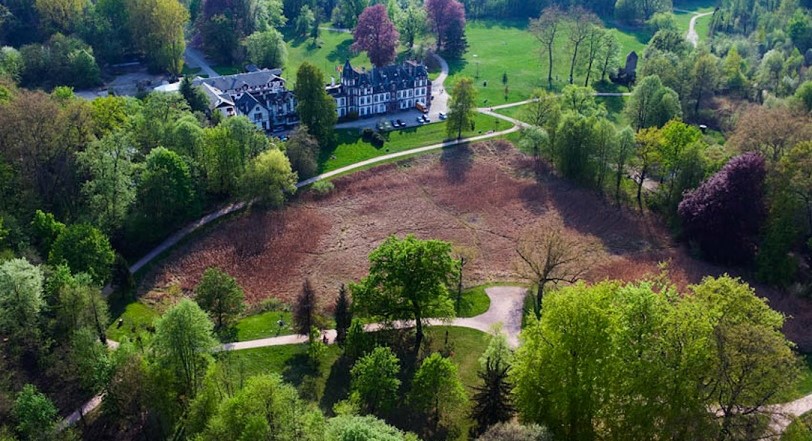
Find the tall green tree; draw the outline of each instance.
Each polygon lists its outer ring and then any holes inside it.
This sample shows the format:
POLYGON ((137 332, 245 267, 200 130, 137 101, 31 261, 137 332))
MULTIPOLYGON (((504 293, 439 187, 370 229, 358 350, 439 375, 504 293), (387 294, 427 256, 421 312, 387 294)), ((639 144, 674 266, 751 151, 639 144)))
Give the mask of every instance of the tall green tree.
POLYGON ((419 350, 424 334, 423 329, 428 318, 450 318, 454 316, 454 304, 446 286, 452 279, 456 266, 451 255, 451 244, 436 240, 420 240, 410 235, 401 240, 391 235, 369 255, 370 267, 369 275, 357 284, 351 286, 356 311, 361 314, 388 322, 407 319, 414 320, 416 328, 415 348, 419 350))
POLYGON ((283 152, 277 149, 270 149, 260 154, 249 162, 247 169, 241 178, 242 195, 247 200, 255 200, 262 204, 272 207, 279 207, 284 203, 286 194, 293 194, 296 190, 297 174, 292 171, 290 162, 283 152))
POLYGON ((38 324, 39 316, 44 306, 43 293, 43 276, 40 268, 32 265, 25 259, 13 259, 0 263, 0 332, 10 337, 14 343, 24 346, 35 343, 39 335, 39 328, 38 324))
POLYGON ((281 33, 273 28, 268 30, 254 33, 247 37, 244 43, 250 60, 260 68, 283 68, 287 60, 287 46, 281 33))
POLYGON ((319 310, 318 299, 309 279, 305 279, 302 286, 302 289, 297 297, 292 314, 294 329, 299 335, 310 335, 312 328, 318 328, 318 320, 319 310))
POLYGON ((357 361, 351 371, 352 376, 351 389, 356 396, 365 411, 374 414, 380 411, 386 411, 396 402, 401 381, 397 378, 400 371, 400 363, 398 357, 387 347, 376 347, 373 351, 357 361))
POLYGON ((625 106, 624 111, 630 120, 633 127, 638 131, 644 128, 655 126, 661 126, 675 117, 681 116, 681 110, 679 104, 679 97, 675 97, 676 93, 662 84, 659 77, 651 75, 643 78, 638 82, 625 106))
POLYGON ((97 226, 108 233, 116 230, 121 227, 135 198, 135 190, 133 158, 137 151, 130 136, 123 132, 114 132, 87 146, 86 150, 77 154, 80 165, 91 175, 91 179, 83 183, 82 192, 86 199, 92 221, 97 226))
POLYGON ((278 375, 258 375, 247 380, 245 386, 221 403, 198 438, 204 441, 215 441, 229 439, 260 439, 322 441, 325 428, 324 418, 318 410, 310 407, 299 398, 298 393, 291 385, 284 383, 278 375))
POLYGON ((405 434, 396 428, 385 423, 384 421, 371 416, 340 415, 327 421, 324 437, 325 441, 371 440, 380 441, 417 441, 417 438, 412 434, 405 434))
POLYGON ((335 100, 325 92, 323 74, 318 68, 308 62, 303 62, 297 72, 295 90, 295 94, 297 98, 297 112, 302 124, 306 125, 310 134, 316 138, 322 146, 328 145, 332 140, 334 127, 337 121, 337 116, 335 100))
POLYGON ((213 361, 211 353, 217 343, 212 333, 213 324, 206 313, 193 301, 188 299, 183 299, 164 314, 155 324, 155 333, 151 343, 151 354, 158 369, 170 376, 174 389, 180 397, 193 398, 197 391, 202 381, 207 368, 213 361))
POLYGON ((106 329, 110 321, 108 306, 97 284, 85 272, 69 278, 61 287, 58 292, 58 302, 56 306, 56 319, 61 335, 68 337, 82 329, 90 329, 99 341, 106 344, 106 329))
POLYGON ((23 439, 32 441, 37 440, 48 440, 54 438, 58 415, 56 407, 49 398, 37 390, 34 385, 27 384, 22 389, 15 400, 13 405, 12 412, 17 422, 16 429, 23 439))
POLYGON ((178 154, 160 146, 150 151, 145 160, 137 188, 135 221, 138 232, 148 239, 153 240, 190 217, 198 211, 198 205, 190 170, 188 165, 178 154))
POLYGON ((476 116, 476 91, 473 86, 473 80, 467 77, 463 77, 458 79, 451 93, 446 129, 448 137, 462 138, 462 132, 468 130, 473 130, 476 116))
POLYGON ((467 400, 464 388, 458 376, 457 367, 451 360, 442 356, 438 353, 433 353, 423 361, 415 374, 408 400, 415 409, 427 413, 432 419, 435 428, 441 424, 449 422, 455 413, 461 411, 467 400))
POLYGON ((96 282, 101 284, 109 280, 115 255, 108 237, 98 229, 88 224, 75 224, 67 227, 54 243, 48 258, 50 264, 55 265, 65 264, 69 267, 72 273, 86 273, 96 282))
POLYGON ((138 48, 147 58, 153 68, 157 70, 165 70, 176 76, 181 74, 183 66, 183 56, 185 49, 184 27, 189 22, 189 11, 177 0, 127 0, 127 10, 130 31, 138 48))
POLYGON ((334 317, 336 325, 336 341, 339 345, 343 345, 346 340, 347 334, 351 324, 353 316, 351 306, 348 290, 344 284, 342 284, 339 290, 339 292, 334 309, 334 317))
POLYGON ((301 180, 309 178, 317 174, 318 169, 319 141, 309 134, 307 127, 300 125, 293 130, 283 147, 286 155, 290 161, 292 169, 297 173, 297 177, 301 180))
POLYGON ((202 277, 195 290, 195 300, 203 310, 207 311, 214 322, 216 331, 220 331, 234 324, 237 318, 242 312, 244 308, 244 292, 235 279, 221 269, 213 267, 205 270, 202 277))
POLYGON ((179 87, 179 91, 188 104, 191 110, 195 112, 205 112, 209 110, 209 104, 208 99, 200 87, 193 84, 191 76, 186 75, 181 81, 179 87))

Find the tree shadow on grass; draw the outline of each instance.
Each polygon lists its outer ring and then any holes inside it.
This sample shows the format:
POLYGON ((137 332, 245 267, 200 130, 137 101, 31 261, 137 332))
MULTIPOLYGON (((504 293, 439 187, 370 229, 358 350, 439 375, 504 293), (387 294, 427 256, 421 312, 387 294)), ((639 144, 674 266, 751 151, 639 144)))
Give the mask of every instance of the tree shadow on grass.
POLYGON ((454 148, 446 148, 442 150, 441 159, 441 164, 445 172, 447 182, 453 184, 457 184, 465 182, 467 174, 470 170, 473 164, 473 153, 469 145, 465 144, 454 148))
POLYGON ((349 396, 351 380, 351 376, 350 371, 354 363, 350 358, 342 355, 331 367, 329 375, 326 380, 325 387, 319 403, 320 408, 328 415, 332 415, 334 405, 349 396))
POLYGON ((352 41, 351 34, 345 34, 349 37, 343 41, 336 46, 327 56, 327 60, 332 62, 339 63, 344 63, 348 59, 352 58, 357 54, 351 49, 352 41))
POLYGON ((305 377, 311 376, 315 376, 319 374, 319 369, 311 363, 307 354, 308 353, 298 353, 285 362, 284 368, 282 372, 282 376, 285 381, 292 384, 298 388, 302 383, 305 377))

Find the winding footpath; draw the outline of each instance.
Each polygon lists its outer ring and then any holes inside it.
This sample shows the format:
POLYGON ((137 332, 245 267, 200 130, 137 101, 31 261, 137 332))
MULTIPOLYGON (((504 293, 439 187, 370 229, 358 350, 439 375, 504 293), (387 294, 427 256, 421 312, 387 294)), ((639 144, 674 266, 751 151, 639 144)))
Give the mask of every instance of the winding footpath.
POLYGON ((713 14, 713 12, 707 12, 703 13, 699 13, 692 16, 689 23, 689 28, 685 38, 690 43, 695 47, 697 47, 699 39, 699 36, 695 29, 695 26, 697 19, 713 14))
MULTIPOLYGON (((484 289, 490 300, 489 309, 484 313, 474 317, 466 318, 458 318, 446 321, 433 319, 428 320, 429 324, 434 326, 441 325, 462 327, 479 330, 488 333, 496 323, 502 323, 502 330, 507 336, 509 344, 514 348, 518 347, 523 305, 526 289, 521 287, 498 286, 484 289)), ((308 337, 301 335, 287 335, 283 336, 223 344, 216 351, 233 351, 307 343, 308 337)), ((103 400, 103 393, 95 396, 60 422, 57 427, 60 431, 77 423, 86 415, 99 407, 103 400)), ((394 322, 390 327, 397 329, 405 329, 414 327, 414 323, 410 321, 394 322)), ((364 330, 372 332, 388 328, 382 324, 375 323, 366 325, 364 330)), ((329 344, 334 343, 336 336, 336 330, 325 330, 322 335, 327 336, 329 344)))

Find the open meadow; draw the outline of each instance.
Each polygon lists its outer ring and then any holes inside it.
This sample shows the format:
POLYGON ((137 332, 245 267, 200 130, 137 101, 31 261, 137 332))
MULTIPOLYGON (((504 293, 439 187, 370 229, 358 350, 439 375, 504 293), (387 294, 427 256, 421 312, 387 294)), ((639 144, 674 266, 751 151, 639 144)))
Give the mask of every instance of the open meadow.
MULTIPOLYGON (((270 297, 291 303, 305 278, 310 278, 325 303, 332 303, 340 284, 355 281, 367 275, 369 253, 388 236, 414 234, 419 237, 446 240, 476 256, 465 272, 466 285, 519 279, 515 271, 517 239, 533 224, 559 218, 573 233, 597 239, 603 247, 603 258, 587 273, 587 280, 617 279, 633 280, 659 273, 658 262, 667 261, 671 278, 682 289, 706 276, 732 271, 691 258, 685 249, 672 243, 657 221, 630 209, 619 210, 590 190, 579 188, 544 171, 538 181, 533 177, 531 161, 504 141, 493 141, 383 166, 334 180, 336 191, 322 198, 306 193, 283 211, 252 210, 212 229, 194 242, 178 247, 143 279, 141 291, 161 290, 175 283, 185 290, 193 289, 205 268, 216 265, 231 273, 245 290, 248 302, 253 304, 270 297)), ((803 351, 812 349, 812 339, 807 330, 812 311, 808 301, 759 286, 758 293, 769 298, 772 307, 792 314, 784 329, 803 351)))

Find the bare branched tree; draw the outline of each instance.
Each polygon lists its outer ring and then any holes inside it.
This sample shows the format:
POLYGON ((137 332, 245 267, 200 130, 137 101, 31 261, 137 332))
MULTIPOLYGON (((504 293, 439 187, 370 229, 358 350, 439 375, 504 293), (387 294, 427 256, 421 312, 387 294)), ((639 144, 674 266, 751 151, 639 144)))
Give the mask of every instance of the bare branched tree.
POLYGON ((541 315, 541 305, 543 297, 548 287, 576 283, 597 260, 601 249, 600 244, 595 240, 585 238, 567 230, 559 221, 551 221, 538 224, 528 230, 519 241, 516 251, 519 257, 518 268, 519 275, 535 285, 537 289, 533 304, 534 312, 538 319, 541 315))
POLYGON ((530 31, 543 46, 543 52, 546 52, 548 59, 548 88, 552 90, 552 73, 553 65, 554 43, 565 14, 556 4, 543 9, 541 16, 537 19, 530 19, 530 31))

